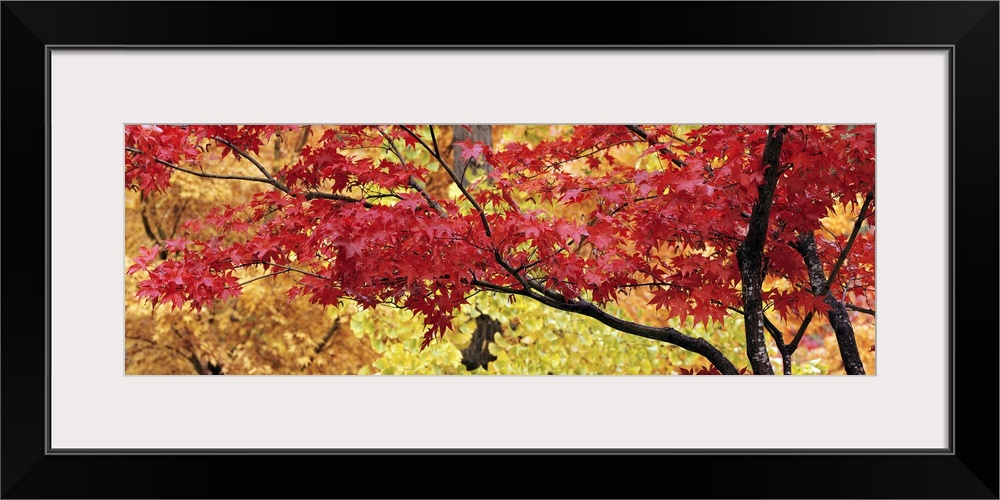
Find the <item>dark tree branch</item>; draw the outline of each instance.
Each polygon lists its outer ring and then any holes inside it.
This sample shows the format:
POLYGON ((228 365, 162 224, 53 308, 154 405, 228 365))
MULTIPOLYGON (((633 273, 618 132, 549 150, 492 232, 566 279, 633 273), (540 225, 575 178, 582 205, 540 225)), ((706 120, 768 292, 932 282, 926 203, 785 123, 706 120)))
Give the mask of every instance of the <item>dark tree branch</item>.
POLYGON ((472 283, 483 288, 488 290, 512 295, 531 296, 530 293, 522 289, 517 289, 505 286, 482 281, 480 280, 474 279, 472 283))
MULTIPOLYGON (((412 188, 416 190, 441 217, 446 217, 447 213, 436 201, 432 199, 428 193, 419 185, 416 178, 412 176, 408 176, 408 185, 412 188)), ((390 138, 380 129, 378 131, 382 136, 394 154, 399 160, 404 167, 406 162, 401 153, 390 138)))
POLYGON ((492 233, 484 211, 482 207, 468 191, 463 184, 462 180, 458 178, 455 172, 436 150, 432 149, 425 141, 404 125, 397 125, 403 130, 419 142, 423 148, 433 156, 445 170, 456 184, 464 196, 468 199, 480 216, 487 237, 492 238, 492 233))
POLYGON ((437 139, 434 130, 434 126, 432 125, 428 125, 429 129, 433 146, 434 146, 434 152, 439 156, 440 156, 437 139))
POLYGON ((581 299, 567 301, 561 296, 551 297, 547 295, 533 294, 529 291, 515 289, 474 279, 473 284, 489 290, 515 295, 526 296, 552 308, 590 317, 612 328, 630 334, 675 345, 704 356, 724 374, 735 375, 739 373, 733 364, 724 354, 702 338, 690 337, 670 327, 653 327, 639 324, 618 318, 607 313, 591 303, 581 299))
MULTIPOLYGON (((865 370, 858 351, 853 329, 844 303, 838 300, 829 293, 825 293, 824 301, 830 309, 827 315, 834 330, 847 375, 865 375, 865 370)), ((812 232, 808 232, 799 235, 798 248, 803 258, 809 273, 810 282, 814 290, 823 290, 827 282, 823 267, 816 250, 815 238, 812 232)))
POLYGON ((285 269, 274 273, 270 273, 250 279, 246 281, 238 283, 241 287, 259 280, 287 273, 292 271, 289 269, 285 269))
POLYGON ((333 193, 313 192, 306 192, 304 196, 306 200, 319 199, 327 199, 355 203, 360 203, 367 208, 371 208, 373 205, 369 202, 361 199, 333 193))
MULTIPOLYGON (((865 197, 859 216, 856 220, 850 237, 847 243, 842 250, 840 255, 830 275, 825 281, 821 287, 817 288, 814 285, 814 295, 826 294, 834 282, 837 274, 849 253, 864 221, 867 217, 866 212, 872 202, 874 194, 874 188, 865 197)), ((789 355, 795 352, 803 336, 813 317, 814 312, 810 311, 803 320, 791 343, 789 343, 789 355)), ((800 243, 791 246, 802 254, 804 250, 800 243)), ((874 316, 874 310, 870 313, 874 316)))
MULTIPOLYGON (((492 240, 492 233, 484 210, 467 190, 462 181, 437 151, 433 150, 416 134, 404 125, 398 126, 419 142, 426 151, 433 155, 450 176, 456 185, 470 202, 478 213, 482 222, 486 236, 492 240)), ((536 284, 529 283, 528 279, 511 266, 503 257, 495 245, 492 251, 495 261, 521 284, 525 292, 529 293, 533 289, 541 289, 542 293, 549 295, 561 296, 553 292, 540 287, 536 284)), ((533 294, 528 296, 537 297, 533 294)))
MULTIPOLYGON (((572 157, 564 160, 557 161, 543 165, 542 169, 547 170, 574 161, 589 157, 604 151, 606 151, 624 144, 637 143, 641 141, 630 140, 632 141, 625 141, 609 144, 599 147, 595 146, 595 149, 572 157)), ((526 176, 526 179, 532 179, 543 174, 539 173, 531 176, 526 176)), ((629 184, 632 182, 622 182, 621 184, 629 184)), ((582 191, 587 191, 590 189, 585 189, 582 191)))
POLYGON ((798 346, 800 341, 809 325, 814 315, 814 311, 810 311, 803 320, 792 341, 788 345, 789 352, 790 354, 794 353, 798 346))
MULTIPOLYGON (((212 174, 191 170, 154 157, 155 162, 173 169, 192 175, 205 178, 225 180, 238 180, 263 183, 270 185, 287 193, 287 188, 282 189, 279 183, 267 178, 255 177, 236 175, 230 175, 212 174)), ((139 154, 147 154, 138 149, 126 146, 125 150, 139 154)))
POLYGON ((625 208, 633 204, 643 201, 658 198, 658 195, 651 195, 649 196, 633 199, 632 202, 626 202, 619 207, 610 212, 607 216, 613 216, 625 208))
POLYGON ((866 314, 873 316, 875 316, 875 311, 871 309, 865 308, 849 303, 845 303, 845 308, 866 314))
POLYGON ((211 138, 219 142, 220 142, 251 162, 261 173, 279 189, 287 193, 289 190, 273 178, 267 170, 254 158, 249 155, 249 154, 225 139, 217 136, 211 138))
POLYGON ((851 249, 863 223, 866 217, 866 212, 872 201, 874 196, 874 189, 866 195, 858 217, 855 222, 852 232, 837 261, 832 269, 823 289, 816 291, 815 295, 820 295, 827 292, 835 281, 838 273, 846 259, 851 249))
MULTIPOLYGON (((225 180, 235 180, 255 182, 266 184, 271 186, 288 194, 291 194, 290 189, 274 179, 235 175, 212 174, 191 170, 157 158, 153 158, 155 162, 175 170, 199 177, 212 179, 225 180)), ((338 194, 309 191, 303 193, 306 200, 319 199, 328 199, 356 203, 361 202, 367 208, 372 208, 372 203, 360 199, 338 194)), ((125 150, 138 154, 147 154, 135 148, 126 146, 125 150)))
POLYGON ((767 139, 763 153, 762 163, 765 167, 763 183, 758 187, 758 198, 752 210, 746 237, 737 250, 737 260, 741 276, 744 308, 747 354, 755 374, 773 374, 763 334, 765 317, 762 306, 762 289, 764 277, 763 260, 763 253, 769 225, 774 192, 781 173, 779 158, 784 136, 788 129, 783 128, 777 129, 773 125, 768 128, 767 139))
POLYGON ((250 265, 257 264, 265 264, 269 266, 277 267, 289 271, 295 272, 320 279, 328 279, 315 273, 279 264, 272 262, 255 262, 250 265))
POLYGON ((445 209, 425 191, 425 189, 421 187, 413 176, 410 176, 408 184, 412 188, 416 190, 441 217, 447 217, 447 213, 445 209))
MULTIPOLYGON (((647 139, 648 134, 637 126, 633 125, 626 125, 627 128, 635 134, 639 136, 643 139, 647 139)), ((689 141, 672 134, 665 134, 670 138, 678 141, 688 145, 690 144, 689 141)))
POLYGON ((787 352, 787 348, 784 343, 783 334, 769 319, 765 313, 764 318, 764 324, 765 328, 771 336, 776 345, 778 350, 782 357, 783 375, 791 375, 792 362, 791 361, 791 353, 787 352))
MULTIPOLYGON (((648 286, 653 287, 669 287, 682 289, 687 290, 691 290, 691 288, 683 285, 676 284, 669 282, 652 281, 654 282, 642 283, 626 284, 618 285, 617 288, 621 288, 623 289, 627 288, 644 287, 648 286)), ((736 311, 741 313, 743 312, 733 309, 736 311)))
MULTIPOLYGON (((659 151, 665 153, 670 157, 671 162, 680 167, 687 166, 686 162, 681 160, 670 150, 668 145, 661 143, 656 143, 656 145, 663 145, 657 149, 659 151)), ((626 125, 627 128, 636 135, 648 143, 648 134, 647 134, 637 126, 630 125, 626 125)), ((672 134, 670 138, 675 138, 672 134)), ((686 141, 681 141, 686 143, 686 141)))

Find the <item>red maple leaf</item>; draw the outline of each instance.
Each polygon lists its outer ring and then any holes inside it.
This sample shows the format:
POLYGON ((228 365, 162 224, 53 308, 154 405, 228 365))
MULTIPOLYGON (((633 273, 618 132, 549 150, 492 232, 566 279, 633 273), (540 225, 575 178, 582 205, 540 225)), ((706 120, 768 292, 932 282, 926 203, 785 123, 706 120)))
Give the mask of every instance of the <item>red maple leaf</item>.
POLYGON ((481 142, 475 142, 470 139, 466 141, 458 141, 454 144, 461 146, 460 159, 464 161, 467 160, 473 160, 477 159, 485 153, 485 145, 481 142))

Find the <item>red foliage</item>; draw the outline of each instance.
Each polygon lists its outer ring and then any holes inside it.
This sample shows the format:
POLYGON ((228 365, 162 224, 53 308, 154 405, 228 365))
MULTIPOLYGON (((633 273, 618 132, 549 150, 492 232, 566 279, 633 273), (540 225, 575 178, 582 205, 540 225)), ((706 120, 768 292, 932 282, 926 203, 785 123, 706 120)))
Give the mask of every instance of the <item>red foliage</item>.
MULTIPOLYGON (((153 302, 197 309, 241 293, 234 269, 258 266, 267 271, 296 273, 298 280, 288 297, 306 296, 314 303, 328 305, 349 297, 366 307, 389 302, 424 315, 428 340, 450 328, 452 313, 477 290, 528 290, 529 280, 567 303, 584 299, 600 306, 639 286, 652 290, 650 305, 704 324, 742 306, 735 252, 743 240, 764 168, 761 156, 768 134, 768 126, 705 126, 677 139, 669 126, 594 126, 575 126, 571 134, 532 145, 514 142, 495 149, 482 143, 464 142, 463 159, 482 158, 492 166, 489 178, 471 187, 472 202, 484 210, 461 208, 465 200, 434 199, 417 188, 429 179, 429 166, 406 162, 389 152, 378 160, 351 153, 362 148, 383 147, 395 137, 394 148, 435 150, 425 126, 343 126, 327 132, 269 180, 260 172, 262 190, 239 206, 218 208, 202 220, 185 223, 183 236, 164 243, 178 257, 155 263, 158 248, 142 249, 127 273, 146 272, 136 296, 153 302), (659 159, 663 167, 651 172, 614 158, 614 147, 635 143, 659 159), (543 207, 557 205, 575 209, 575 216, 561 216, 543 207), (579 173, 565 167, 578 158, 592 171, 579 173), (663 257, 665 248, 675 249, 674 257, 663 257), (198 238, 209 227, 213 236, 198 238)), ((780 154, 781 174, 774 197, 765 252, 769 275, 788 278, 796 288, 764 295, 782 317, 803 308, 825 312, 826 305, 811 293, 801 256, 791 246, 799 232, 820 230, 819 222, 838 201, 851 200, 874 189, 874 126, 835 127, 789 126, 780 154)), ((222 147, 222 154, 251 159, 279 128, 274 126, 126 126, 125 186, 146 193, 168 190, 176 167, 197 170, 208 143, 222 147)), ((836 283, 857 290, 873 287, 874 234, 862 233, 836 283)), ((844 241, 819 245, 820 257, 831 267, 844 241)))
MULTIPOLYGON (((681 367, 679 370, 679 374, 684 375, 721 375, 723 374, 714 366, 703 367, 699 367, 690 369, 681 367)), ((751 375, 752 373, 749 369, 749 367, 745 367, 740 369, 738 373, 741 375, 751 375)))

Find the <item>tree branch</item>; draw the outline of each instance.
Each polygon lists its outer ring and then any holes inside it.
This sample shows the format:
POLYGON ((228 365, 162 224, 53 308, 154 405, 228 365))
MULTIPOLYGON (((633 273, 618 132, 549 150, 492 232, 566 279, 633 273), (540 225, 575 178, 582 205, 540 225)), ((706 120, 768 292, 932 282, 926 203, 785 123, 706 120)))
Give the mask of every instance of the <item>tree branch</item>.
MULTIPOLYGON (((662 143, 656 142, 655 145, 663 145, 657 149, 659 151, 668 154, 670 157, 670 161, 677 166, 682 167, 687 165, 685 162, 676 157, 676 155, 670 150, 668 145, 662 143)), ((648 135, 638 127, 633 125, 626 125, 627 128, 636 135, 648 143, 648 135)), ((681 141, 687 144, 687 142, 670 135, 670 137, 681 141)))
POLYGON ((487 237, 492 238, 492 233, 484 211, 482 207, 468 191, 453 170, 437 151, 428 146, 425 141, 404 125, 397 125, 403 130, 418 141, 424 149, 430 153, 439 163, 445 170, 456 184, 464 196, 468 199, 480 216, 487 237))
POLYGON ((858 216, 855 222, 852 232, 837 261, 832 269, 823 289, 818 291, 815 295, 821 295, 826 293, 830 288, 835 280, 838 273, 849 253, 864 221, 866 217, 865 213, 873 199, 874 195, 874 188, 866 196, 858 216))
POLYGON ((553 308, 560 310, 590 317, 616 330, 630 334, 675 345, 704 356, 724 374, 735 375, 739 373, 733 364, 724 354, 702 338, 690 337, 670 327, 652 327, 635 323, 610 315, 593 304, 582 299, 567 301, 560 296, 557 298, 532 294, 528 291, 519 290, 474 279, 473 284, 491 290, 516 295, 526 296, 553 308))
POLYGON ((768 318, 765 313, 763 316, 765 329, 767 330, 775 343, 782 358, 783 375, 791 375, 791 370, 792 366, 791 361, 791 354, 788 353, 783 339, 783 334, 768 318))
MULTIPOLYGON (((417 183, 417 179, 411 175, 408 178, 408 185, 412 188, 416 190, 441 217, 446 217, 447 213, 436 201, 432 199, 428 193, 417 183)), ((389 146, 395 155, 400 161, 401 165, 405 166, 406 161, 399 150, 385 132, 380 129, 377 129, 389 146)))
POLYGON ((844 302, 845 308, 866 314, 873 316, 875 316, 875 311, 871 309, 864 308, 847 302, 844 302))
MULTIPOLYGON (((827 293, 835 280, 836 276, 849 253, 864 221, 868 217, 865 213, 873 200, 874 192, 873 188, 866 196, 861 209, 853 227, 851 236, 842 251, 829 276, 822 287, 818 290, 814 290, 814 295, 820 296, 827 293)), ((814 312, 810 311, 804 319, 791 343, 788 344, 789 350, 789 355, 795 352, 804 333, 813 318, 814 312)), ((803 255, 805 250, 801 244, 791 245, 803 255)), ((845 307, 851 308, 846 303, 845 307)), ((874 316, 874 310, 870 314, 874 316)), ((859 312, 869 312, 867 310, 859 312)))
MULTIPOLYGON (((209 174, 188 169, 160 159, 153 157, 155 162, 173 169, 192 175, 205 178, 228 180, 240 180, 245 181, 258 182, 270 185, 287 193, 287 188, 282 189, 279 183, 267 178, 233 175, 209 174)), ((138 149, 126 145, 125 150, 138 154, 147 154, 138 149)))
POLYGON ((266 274, 261 276, 256 277, 240 283, 239 284, 241 287, 251 283, 265 278, 277 276, 278 275, 287 273, 291 271, 290 269, 285 269, 278 272, 266 274))
POLYGON ((634 199, 630 202, 626 202, 619 207, 611 211, 608 215, 609 217, 613 216, 630 205, 630 204, 634 204, 643 201, 658 198, 658 195, 650 195, 643 197, 634 199))
MULTIPOLYGON (((824 303, 830 307, 827 316, 834 331, 838 344, 845 370, 848 375, 865 375, 864 366, 859 354, 852 325, 848 316, 844 303, 839 301, 827 291, 823 296, 824 303)), ((827 281, 824 275, 823 266, 818 256, 816 248, 815 237, 811 231, 799 235, 799 251, 803 258, 808 271, 810 282, 814 290, 823 290, 827 281)))
MULTIPOLYGON (((272 178, 263 178, 246 176, 234 175, 211 174, 203 172, 194 171, 154 157, 155 162, 173 169, 192 175, 204 178, 224 180, 235 180, 257 182, 269 185, 288 194, 292 194, 289 188, 272 178)), ((367 209, 373 206, 370 202, 360 199, 338 194, 318 192, 316 191, 307 191, 302 193, 307 200, 318 199, 328 199, 356 203, 362 203, 367 209)), ((138 154, 147 154, 138 149, 126 146, 125 149, 130 152, 138 154)))
POLYGON ((439 151, 438 144, 434 130, 434 126, 432 125, 428 125, 434 150, 436 154, 440 155, 439 151))
POLYGON ((441 217, 447 217, 447 211, 436 201, 418 184, 416 179, 412 176, 410 176, 408 181, 410 187, 416 190, 441 217))
MULTIPOLYGON (((426 151, 433 155, 450 176, 462 193, 472 204, 474 208, 478 213, 482 222, 486 236, 492 240, 492 232, 483 209, 467 190, 459 178, 444 159, 440 155, 437 151, 433 150, 416 134, 404 125, 397 125, 418 141, 426 151)), ((526 292, 533 288, 526 278, 519 273, 506 261, 494 244, 493 253, 494 259, 501 267, 519 281, 526 292)), ((556 294, 548 290, 543 291, 547 294, 556 294)))
POLYGON ((213 136, 212 139, 222 143, 243 157, 247 159, 256 166, 259 171, 279 189, 287 193, 289 191, 287 187, 285 187, 279 182, 274 179, 271 175, 259 162, 244 151, 227 140, 217 136, 213 136))
POLYGON ((319 199, 326 199, 356 203, 360 203, 367 208, 371 208, 373 204, 363 199, 356 198, 338 194, 309 191, 304 194, 306 200, 319 199))
MULTIPOLYGON (((647 140, 647 135, 642 129, 637 126, 633 125, 626 125, 627 128, 635 134, 641 137, 642 139, 647 140)), ((687 145, 690 145, 689 141, 672 134, 667 133, 667 136, 673 139, 683 143, 687 145)))
POLYGON ((814 315, 814 311, 810 311, 803 320, 792 341, 788 344, 789 354, 794 353, 798 346, 801 339, 802 338, 814 315))
POLYGON ((328 279, 324 277, 315 273, 279 264, 272 262, 266 262, 261 261, 253 264, 265 264, 287 270, 288 271, 296 272, 301 274, 306 275, 320 279, 328 279))

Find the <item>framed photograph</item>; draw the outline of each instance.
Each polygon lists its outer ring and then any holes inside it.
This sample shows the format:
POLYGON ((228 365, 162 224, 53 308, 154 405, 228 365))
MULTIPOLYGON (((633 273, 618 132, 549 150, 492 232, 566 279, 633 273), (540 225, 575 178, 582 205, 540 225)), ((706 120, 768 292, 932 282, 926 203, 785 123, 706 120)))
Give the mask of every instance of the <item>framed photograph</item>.
MULTIPOLYGON (((487 485, 491 496, 998 498, 996 458, 996 427, 977 424, 996 412, 997 327, 974 304, 995 298, 996 259, 982 256, 984 231, 972 227, 996 222, 1000 5, 996 2, 839 3, 640 3, 570 9, 556 26, 537 20, 526 4, 332 4, 332 18, 312 3, 119 3, 3 2, 4 162, 8 179, 8 260, 34 275, 14 278, 3 345, 3 497, 303 497, 317 487, 305 467, 327 467, 333 480, 320 479, 322 496, 479 496, 487 485), (653 348, 634 371, 606 367, 530 370, 552 358, 511 359, 514 344, 540 342, 534 336, 496 337, 479 359, 457 348, 423 351, 435 336, 410 338, 361 314, 349 318, 355 329, 395 333, 357 337, 387 360, 385 341, 397 347, 395 362, 351 361, 383 376, 332 375, 322 351, 342 319, 317 334, 289 332, 278 354, 227 344, 225 361, 191 335, 188 349, 136 331, 157 321, 153 308, 122 306, 125 295, 195 307, 235 286, 292 273, 327 280, 302 254, 227 249, 237 268, 252 258, 264 273, 196 276, 214 296, 179 295, 126 278, 136 273, 164 283, 182 279, 149 264, 159 252, 208 251, 225 233, 189 247, 196 231, 166 233, 157 223, 181 227, 179 216, 149 212, 146 198, 165 180, 159 169, 184 170, 164 153, 145 163, 135 159, 179 137, 186 154, 241 161, 251 174, 193 169, 189 177, 240 180, 266 185, 257 222, 297 199, 363 204, 372 214, 386 196, 418 212, 412 219, 379 222, 413 228, 436 218, 479 216, 487 234, 502 227, 467 191, 464 182, 507 182, 488 162, 515 161, 522 145, 502 138, 511 130, 530 136, 543 123, 551 135, 591 129, 579 125, 615 124, 565 140, 593 173, 635 164, 608 177, 636 187, 651 178, 641 159, 705 165, 693 182, 656 185, 659 191, 697 193, 740 183, 783 201, 776 220, 787 221, 798 211, 793 188, 765 189, 769 177, 730 176, 732 154, 713 153, 712 134, 737 134, 780 175, 820 154, 852 155, 837 140, 862 153, 845 162, 868 166, 828 172, 842 184, 873 186, 844 211, 843 232, 830 231, 828 267, 857 240, 875 252, 829 302, 847 306, 871 328, 847 335, 863 354, 813 371, 867 376, 800 376, 803 362, 784 346, 803 334, 759 325, 778 355, 732 357, 732 347, 690 348, 723 373, 777 371, 778 377, 684 377, 699 369, 653 348), (337 177, 308 181, 308 162, 277 161, 297 142, 300 154, 326 154, 310 134, 363 153, 338 159, 351 167, 383 161, 378 190, 344 191, 337 177), (525 477, 554 470, 553 463, 589 469, 586 478, 552 481, 526 492, 525 477), (373 469, 386 480, 374 490, 338 484, 337 477, 373 469), (449 189, 435 185, 415 169, 420 156, 456 181, 449 189), (635 158, 585 157, 607 140, 635 150, 635 158), (444 370, 401 369, 426 351, 448 359, 444 370), (510 376, 418 376, 410 374, 500 373, 498 355, 510 376), (268 139, 239 143, 226 127, 268 139), (798 148, 793 160, 780 155, 784 136, 798 148), (129 231, 157 243, 138 247, 129 231), (545 31, 561 43, 535 39, 545 31)), ((592 264, 599 231, 585 220, 569 238, 579 259, 515 265, 516 244, 492 260, 524 284, 474 273, 462 284, 502 293, 498 311, 514 296, 573 313, 567 266, 592 264)), ((292 288, 261 292, 366 301, 345 275, 334 293, 299 279, 292 288)), ((353 234, 326 248, 345 260, 368 251, 365 270, 390 257, 359 246, 369 235, 353 234)), ((714 320, 701 303, 749 316, 756 312, 716 296, 692 303, 693 326, 714 320)), ((294 314, 277 306, 225 321, 260 323, 265 330, 294 314)), ((586 205, 586 192, 617 196, 592 183, 561 188, 555 198, 586 205)), ((658 273, 647 306, 678 308, 658 273)), ((754 293, 747 274, 725 279, 735 299, 754 293)), ((753 198, 744 212, 704 211, 716 218, 758 220, 753 198)), ((796 295, 771 283, 766 309, 796 295)), ((542 234, 549 219, 518 218, 514 225, 542 234)), ((781 274, 780 251, 761 246, 773 274, 781 274)), ((408 303, 434 332, 436 309, 408 303)), ((692 338, 664 336, 667 328, 645 336, 683 347, 692 338)), ((453 335, 473 337, 480 329, 472 315, 453 335)), ((394 266, 423 283, 422 265, 394 266)), ((522 213, 507 191, 493 202, 522 213)), ((748 243, 731 254, 744 270, 748 243)), ((517 180, 525 191, 541 189, 525 174, 517 180)), ((610 292, 591 282, 588 300, 610 292)), ((218 193, 197 190, 195 196, 228 202, 218 193)), ((619 204, 601 213, 606 218, 629 211, 619 204)), ((426 262, 460 255, 428 252, 426 262)), ((803 242, 790 255, 810 258, 803 242)), ((618 287, 651 287, 649 279, 618 287)), ((835 351, 841 332, 826 339, 835 351)))

